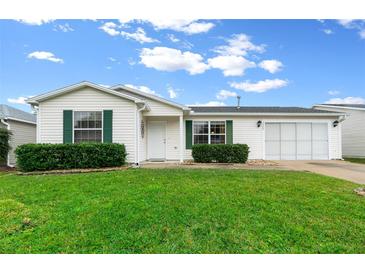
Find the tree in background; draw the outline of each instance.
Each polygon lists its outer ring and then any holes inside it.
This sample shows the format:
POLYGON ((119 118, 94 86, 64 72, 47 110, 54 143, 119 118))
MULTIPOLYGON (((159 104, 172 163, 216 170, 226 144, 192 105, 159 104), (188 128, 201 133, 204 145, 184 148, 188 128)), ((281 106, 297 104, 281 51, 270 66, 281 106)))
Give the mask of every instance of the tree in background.
POLYGON ((11 149, 10 144, 10 139, 12 134, 11 131, 10 131, 6 129, 0 128, 0 164, 5 164, 7 160, 9 150, 11 149))

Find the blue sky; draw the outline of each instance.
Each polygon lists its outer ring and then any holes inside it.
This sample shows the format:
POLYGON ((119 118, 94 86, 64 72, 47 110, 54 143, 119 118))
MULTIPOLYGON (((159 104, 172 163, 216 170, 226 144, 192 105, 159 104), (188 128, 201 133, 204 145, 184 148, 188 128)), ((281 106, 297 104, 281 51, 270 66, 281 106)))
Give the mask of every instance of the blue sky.
POLYGON ((0 37, 1 41, 0 56, 0 102, 26 110, 30 109, 24 102, 24 98, 85 80, 104 85, 127 84, 184 104, 235 105, 235 95, 241 95, 241 105, 251 105, 300 106, 309 107, 316 103, 330 102, 365 103, 365 22, 360 20, 198 20, 132 20, 36 20, 30 21, 0 20, 0 37))

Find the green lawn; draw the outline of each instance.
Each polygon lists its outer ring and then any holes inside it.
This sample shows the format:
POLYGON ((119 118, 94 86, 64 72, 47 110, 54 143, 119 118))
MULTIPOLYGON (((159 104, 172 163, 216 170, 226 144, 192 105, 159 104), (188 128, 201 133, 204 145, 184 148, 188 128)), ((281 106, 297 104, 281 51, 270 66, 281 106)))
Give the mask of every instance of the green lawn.
POLYGON ((365 158, 344 158, 345 161, 347 161, 355 163, 365 164, 365 158))
POLYGON ((65 175, 22 176, 6 173, 0 174, 0 253, 365 253, 365 198, 354 194, 353 189, 359 185, 310 173, 285 171, 163 169, 159 170, 143 169, 131 169, 126 171, 65 175))

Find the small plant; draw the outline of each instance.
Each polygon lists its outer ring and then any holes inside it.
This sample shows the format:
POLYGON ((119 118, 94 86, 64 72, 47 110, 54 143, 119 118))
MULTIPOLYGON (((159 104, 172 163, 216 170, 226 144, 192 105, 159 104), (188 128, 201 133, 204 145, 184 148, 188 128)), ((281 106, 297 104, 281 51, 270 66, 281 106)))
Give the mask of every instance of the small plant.
POLYGON ((206 163, 216 162, 219 163, 245 163, 247 160, 249 151, 249 147, 245 144, 197 144, 192 147, 192 155, 195 162, 206 163))
POLYGON ((100 167, 114 167, 124 165, 125 163, 127 153, 123 144, 105 143, 80 143, 78 144, 26 144, 18 146, 15 152, 17 157, 17 167, 22 171, 39 171, 61 169, 99 168, 100 167))
POLYGON ((6 163, 8 154, 11 148, 10 143, 11 135, 12 135, 11 131, 8 130, 3 128, 0 128, 0 164, 2 163, 6 163))

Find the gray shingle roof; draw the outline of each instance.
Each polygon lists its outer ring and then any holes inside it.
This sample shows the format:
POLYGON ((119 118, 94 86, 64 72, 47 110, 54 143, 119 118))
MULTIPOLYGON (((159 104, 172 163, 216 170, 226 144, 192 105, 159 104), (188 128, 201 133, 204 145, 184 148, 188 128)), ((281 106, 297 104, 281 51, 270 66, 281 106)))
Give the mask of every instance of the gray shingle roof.
POLYGON ((346 107, 351 107, 360 108, 364 108, 365 110, 365 104, 320 104, 323 105, 333 106, 346 107))
POLYGON ((242 106, 238 108, 234 106, 189 106, 195 113, 336 113, 333 111, 328 111, 315 109, 311 108, 291 107, 283 107, 269 106, 265 107, 257 106, 242 106))
POLYGON ((0 118, 3 119, 11 119, 11 118, 23 120, 35 123, 36 121, 36 116, 33 114, 14 108, 4 104, 0 104, 0 118))

